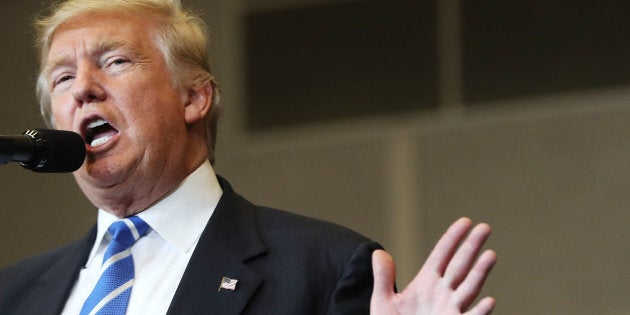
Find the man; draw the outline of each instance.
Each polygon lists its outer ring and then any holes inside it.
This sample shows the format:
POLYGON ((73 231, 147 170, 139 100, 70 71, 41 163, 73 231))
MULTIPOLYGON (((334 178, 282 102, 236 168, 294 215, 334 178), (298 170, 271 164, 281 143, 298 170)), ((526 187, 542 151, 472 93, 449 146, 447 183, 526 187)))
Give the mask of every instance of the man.
POLYGON ((216 176, 212 167, 218 112, 218 92, 208 64, 203 21, 182 10, 178 0, 71 0, 62 2, 37 22, 40 68, 37 90, 45 119, 55 128, 75 131, 85 137, 87 158, 74 176, 83 193, 99 209, 97 224, 83 240, 25 260, 0 272, 0 314, 367 314, 372 309, 373 314, 460 314, 470 309, 471 314, 488 314, 495 305, 490 297, 470 308, 497 257, 489 251, 476 258, 490 231, 488 225, 479 225, 466 237, 471 221, 462 218, 447 231, 412 284, 400 294, 394 293, 393 263, 379 245, 354 232, 332 224, 253 205, 235 193, 227 181, 216 176))

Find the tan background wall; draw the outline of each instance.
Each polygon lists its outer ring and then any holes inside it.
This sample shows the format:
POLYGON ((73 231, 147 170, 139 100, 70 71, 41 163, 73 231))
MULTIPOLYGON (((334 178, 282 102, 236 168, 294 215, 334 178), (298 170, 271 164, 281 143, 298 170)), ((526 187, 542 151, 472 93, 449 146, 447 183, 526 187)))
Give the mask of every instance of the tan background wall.
MULTIPOLYGON (((235 188, 252 201, 330 220, 357 230, 383 243, 398 261, 401 286, 408 282, 443 229, 454 219, 463 215, 492 224, 495 233, 489 245, 499 253, 499 263, 485 291, 499 298, 496 314, 630 314, 627 292, 630 282, 630 228, 629 194, 630 174, 630 86, 608 87, 494 101, 471 107, 462 106, 457 54, 445 58, 456 70, 443 66, 441 110, 314 124, 252 134, 243 127, 244 98, 242 18, 246 12, 318 1, 199 1, 188 1, 203 11, 211 27, 214 66, 223 87, 226 115, 221 130, 217 171, 231 181, 235 188)), ((23 257, 82 236, 94 221, 95 212, 76 187, 71 175, 34 174, 16 165, 0 166, 0 249, 0 266, 5 266, 23 257)), ((4 96, 0 118, 0 134, 14 134, 41 124, 32 92, 35 65, 28 19, 40 8, 39 1, 10 0, 0 4, 0 56, 0 92, 4 96)), ((443 0, 443 21, 449 21, 449 10, 456 9, 456 2, 443 0)), ((444 38, 457 39, 457 30, 444 38)))

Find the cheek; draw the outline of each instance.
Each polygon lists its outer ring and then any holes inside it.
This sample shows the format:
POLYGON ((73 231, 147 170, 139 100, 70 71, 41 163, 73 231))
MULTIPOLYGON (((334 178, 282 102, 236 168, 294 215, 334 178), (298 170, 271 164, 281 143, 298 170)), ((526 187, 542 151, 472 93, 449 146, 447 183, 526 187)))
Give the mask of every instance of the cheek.
POLYGON ((53 120, 55 125, 55 128, 59 129, 72 130, 72 122, 74 115, 74 109, 70 106, 63 106, 61 102, 56 102, 54 99, 51 106, 51 111, 53 120))
POLYGON ((142 93, 127 97, 119 103, 126 105, 119 109, 124 112, 127 119, 131 122, 138 125, 145 125, 153 129, 167 124, 171 124, 176 122, 182 120, 183 110, 183 105, 181 105, 178 97, 173 93, 142 93))

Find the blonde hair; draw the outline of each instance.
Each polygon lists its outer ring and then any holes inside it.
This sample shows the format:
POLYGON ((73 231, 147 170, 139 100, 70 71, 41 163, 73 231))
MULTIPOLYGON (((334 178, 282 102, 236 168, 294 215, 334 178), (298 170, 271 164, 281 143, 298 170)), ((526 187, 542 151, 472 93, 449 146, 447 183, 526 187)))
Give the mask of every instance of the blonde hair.
POLYGON ((151 17, 156 23, 157 28, 154 37, 155 43, 163 55, 172 79, 173 87, 186 87, 203 86, 209 83, 213 90, 212 106, 206 118, 206 135, 208 147, 208 158, 214 165, 214 151, 217 133, 217 127, 222 111, 219 105, 220 95, 217 82, 211 72, 207 47, 207 36, 206 25, 203 20, 196 15, 182 8, 180 0, 68 0, 55 3, 35 20, 36 37, 36 43, 39 53, 39 73, 36 86, 36 94, 40 104, 40 111, 47 124, 54 126, 54 121, 51 111, 51 102, 48 78, 43 74, 49 49, 56 29, 63 23, 75 17, 91 13, 102 13, 141 14, 151 17))

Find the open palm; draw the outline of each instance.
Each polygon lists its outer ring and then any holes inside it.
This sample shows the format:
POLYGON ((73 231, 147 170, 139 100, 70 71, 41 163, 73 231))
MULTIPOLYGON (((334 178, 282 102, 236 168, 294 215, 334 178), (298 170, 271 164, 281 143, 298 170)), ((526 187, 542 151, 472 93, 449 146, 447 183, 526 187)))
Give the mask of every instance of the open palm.
POLYGON ((474 305, 473 304, 481 290, 486 279, 497 259, 494 251, 488 249, 479 255, 480 251, 490 234, 491 230, 489 225, 483 223, 475 226, 466 238, 467 233, 473 224, 468 218, 461 218, 453 223, 440 239, 434 248, 419 272, 409 285, 400 293, 394 292, 395 268, 394 262, 390 255, 381 250, 375 251, 373 255, 374 289, 371 301, 371 315, 451 315, 460 314, 481 315, 490 314, 494 308, 495 302, 493 298, 489 297, 484 298, 474 305))

